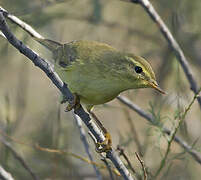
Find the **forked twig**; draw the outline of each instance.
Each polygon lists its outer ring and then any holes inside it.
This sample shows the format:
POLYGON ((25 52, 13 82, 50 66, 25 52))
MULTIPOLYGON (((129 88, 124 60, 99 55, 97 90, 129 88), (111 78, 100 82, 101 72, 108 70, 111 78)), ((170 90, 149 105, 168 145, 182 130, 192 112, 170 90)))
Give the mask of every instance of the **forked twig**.
POLYGON ((175 137, 177 132, 184 120, 186 116, 186 115, 190 109, 194 102, 201 90, 201 89, 196 93, 198 94, 195 94, 192 100, 183 113, 179 118, 179 119, 176 126, 173 131, 172 131, 170 135, 170 139, 168 141, 168 146, 167 148, 164 156, 157 171, 156 172, 155 176, 153 177, 157 178, 160 173, 165 166, 166 161, 169 153, 170 151, 171 145, 175 137))
POLYGON ((144 176, 144 180, 147 180, 147 176, 148 178, 147 174, 144 162, 140 157, 138 153, 136 151, 135 154, 141 165, 143 170, 144 176))
MULTIPOLYGON (((131 109, 135 111, 136 112, 145 119, 149 121, 152 125, 156 126, 158 124, 156 124, 153 116, 149 113, 145 111, 137 105, 132 102, 127 98, 123 96, 118 96, 117 99, 122 103, 127 106, 131 109)), ((201 164, 201 156, 199 152, 194 149, 193 148, 193 147, 179 137, 178 136, 174 136, 174 141, 176 142, 182 147, 200 164, 201 164)), ((163 132, 168 135, 171 135, 171 130, 165 127, 160 127, 162 131, 163 132)))
POLYGON ((131 169, 134 174, 136 174, 136 172, 133 167, 128 157, 125 153, 123 148, 119 146, 117 146, 117 150, 119 151, 120 156, 123 156, 127 163, 129 168, 131 169))

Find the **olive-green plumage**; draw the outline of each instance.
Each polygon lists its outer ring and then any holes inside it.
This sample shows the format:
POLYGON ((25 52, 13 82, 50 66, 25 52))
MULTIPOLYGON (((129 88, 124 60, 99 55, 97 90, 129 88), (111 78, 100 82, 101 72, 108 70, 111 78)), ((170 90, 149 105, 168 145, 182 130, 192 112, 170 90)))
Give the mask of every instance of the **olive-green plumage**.
POLYGON ((52 51, 55 65, 55 70, 59 75, 65 83, 67 83, 70 90, 78 95, 81 101, 86 107, 89 111, 94 105, 102 104, 107 102, 113 99, 117 96, 123 91, 130 89, 153 87, 162 92, 159 88, 156 81, 155 75, 150 65, 144 58, 128 53, 119 52, 114 48, 106 44, 97 42, 89 41, 74 41, 69 43, 63 44, 58 43, 51 40, 43 39, 35 39, 52 51), (137 72, 136 66, 138 70, 137 72), (139 69, 143 71, 139 71, 139 69))

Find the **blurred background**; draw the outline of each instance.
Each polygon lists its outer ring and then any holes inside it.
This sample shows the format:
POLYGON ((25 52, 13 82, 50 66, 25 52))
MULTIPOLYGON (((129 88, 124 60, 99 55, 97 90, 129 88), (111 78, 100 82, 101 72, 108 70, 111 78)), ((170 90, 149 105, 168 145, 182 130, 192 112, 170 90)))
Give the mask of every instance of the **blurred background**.
MULTIPOLYGON (((158 123, 172 130, 178 120, 177 118, 189 104, 194 96, 182 69, 173 52, 159 30, 141 6, 117 0, 16 0, 1 0, 1 6, 29 24, 44 37, 61 42, 67 42, 81 39, 98 41, 106 43, 122 51, 130 52, 145 57, 152 65, 160 85, 168 94, 164 96, 151 89, 133 90, 122 93, 146 111, 153 115, 158 123)), ((65 105, 60 105, 59 100, 60 93, 42 71, 34 66, 31 62, 10 45, 0 36, 0 138, 4 137, 20 155, 37 176, 41 179, 51 180, 76 179, 97 179, 92 165, 70 155, 60 155, 37 150, 29 146, 17 143, 19 141, 28 144, 38 144, 43 147, 63 150, 74 153, 82 157, 87 158, 80 136, 79 131, 72 116, 71 112, 64 113, 65 105), (11 141, 1 133, 6 133, 17 141, 11 141)), ((168 137, 163 135, 160 128, 154 126, 115 99, 107 104, 95 107, 94 111, 112 136, 114 148, 118 145, 123 148, 135 170, 143 178, 143 170, 135 155, 135 151, 139 153, 149 171, 149 178, 157 172, 166 150, 168 137)), ((199 86, 201 82, 201 4, 200 0, 191 1, 187 0, 151 0, 154 6, 171 31, 183 50, 199 86)), ((201 175, 201 165, 194 160, 186 151, 173 141, 164 169, 157 178, 168 180, 199 180, 201 175)), ((201 148, 201 110, 196 100, 187 115, 177 135, 187 142, 200 152, 201 148)), ((17 179, 23 180, 32 179, 30 175, 8 149, 0 141, 0 164, 17 179)), ((8 21, 11 29, 14 34, 43 58, 51 60, 51 53, 32 39, 21 29, 8 21)), ((93 141, 87 136, 95 162, 103 164, 100 155, 96 153, 93 141)), ((101 167, 100 171, 104 179, 111 179, 107 170, 101 167)), ((114 174, 115 179, 121 179, 114 174)))

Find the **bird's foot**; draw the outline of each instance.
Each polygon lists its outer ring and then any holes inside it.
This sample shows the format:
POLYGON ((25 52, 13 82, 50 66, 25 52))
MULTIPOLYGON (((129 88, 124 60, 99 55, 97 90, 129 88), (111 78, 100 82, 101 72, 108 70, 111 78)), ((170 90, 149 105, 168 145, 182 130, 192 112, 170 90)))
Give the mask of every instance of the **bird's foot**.
POLYGON ((80 104, 80 100, 79 96, 75 93, 73 93, 74 99, 73 97, 73 102, 67 105, 66 109, 64 110, 67 112, 71 111, 73 109, 78 109, 81 105, 80 104))
POLYGON ((107 153, 108 151, 112 150, 112 141, 111 136, 108 132, 104 134, 105 138, 106 139, 102 142, 97 142, 96 145, 96 151, 99 153, 103 153, 103 152, 107 153))
POLYGON ((61 95, 59 99, 60 99, 60 104, 63 104, 67 102, 67 100, 66 96, 62 95, 61 95))
POLYGON ((106 153, 112 149, 112 141, 111 136, 110 134, 100 121, 95 114, 91 111, 88 112, 92 115, 92 116, 94 120, 95 120, 97 124, 104 134, 105 140, 102 142, 96 142, 96 151, 99 153, 106 152, 106 153))

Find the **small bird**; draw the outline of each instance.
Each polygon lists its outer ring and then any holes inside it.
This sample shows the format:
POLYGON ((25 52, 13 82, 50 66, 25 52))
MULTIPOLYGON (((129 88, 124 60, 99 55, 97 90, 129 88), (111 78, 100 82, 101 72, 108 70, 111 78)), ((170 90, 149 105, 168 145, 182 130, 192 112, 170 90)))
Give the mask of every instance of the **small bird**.
MULTIPOLYGON (((130 89, 147 88, 153 88, 161 93, 165 93, 158 85, 156 80, 155 75, 149 63, 143 58, 139 56, 129 53, 121 52, 110 46, 106 44, 98 42, 82 40, 74 41, 64 44, 59 43, 51 40, 35 38, 35 39, 50 50, 52 51, 55 66, 55 70, 59 75, 64 82, 68 84, 68 86, 71 91, 75 95, 75 99, 79 99, 81 104, 85 106, 88 112, 90 112, 94 105, 104 104, 112 100, 116 97, 122 92, 130 89)), ((100 122, 98 122, 99 126, 102 126, 101 129, 105 131, 106 137, 110 137, 107 132, 100 122)), ((68 106, 67 109, 70 110, 75 107, 68 106)), ((75 105, 77 104, 77 100, 75 100, 75 105)))

